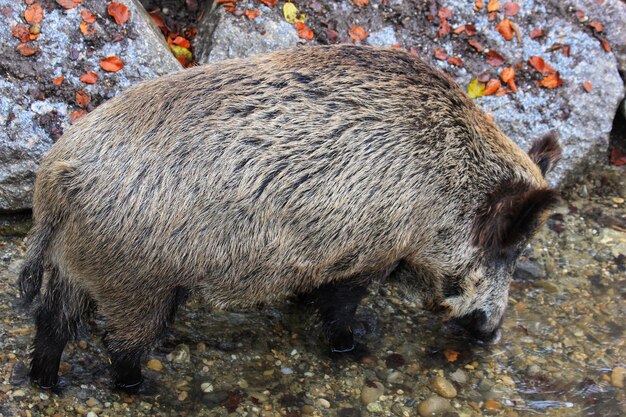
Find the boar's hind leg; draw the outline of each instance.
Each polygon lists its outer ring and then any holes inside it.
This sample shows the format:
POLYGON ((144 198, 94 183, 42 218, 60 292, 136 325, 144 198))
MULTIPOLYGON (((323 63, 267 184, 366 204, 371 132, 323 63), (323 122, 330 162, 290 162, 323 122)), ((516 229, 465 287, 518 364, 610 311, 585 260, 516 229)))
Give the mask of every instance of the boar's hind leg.
POLYGON ((141 362, 144 354, 160 337, 172 322, 178 306, 184 302, 188 291, 178 287, 172 290, 159 290, 143 289, 141 293, 129 291, 120 296, 102 303, 99 308, 107 322, 106 327, 107 331, 104 341, 110 354, 113 377, 116 388, 130 393, 137 392, 143 380, 141 370, 141 362))
POLYGON ((58 370, 63 350, 69 340, 74 338, 79 324, 91 310, 91 303, 89 297, 81 290, 77 288, 67 280, 61 276, 56 268, 50 268, 47 282, 35 311, 36 334, 32 348, 30 374, 31 379, 44 389, 51 389, 55 387, 58 381, 58 370))
POLYGON ((329 340, 331 352, 336 353, 345 353, 353 351, 355 347, 354 339, 352 331, 353 320, 358 306, 361 300, 367 293, 367 287, 360 282, 338 282, 324 285, 316 289, 307 296, 309 302, 317 308, 323 325, 324 331, 329 340))

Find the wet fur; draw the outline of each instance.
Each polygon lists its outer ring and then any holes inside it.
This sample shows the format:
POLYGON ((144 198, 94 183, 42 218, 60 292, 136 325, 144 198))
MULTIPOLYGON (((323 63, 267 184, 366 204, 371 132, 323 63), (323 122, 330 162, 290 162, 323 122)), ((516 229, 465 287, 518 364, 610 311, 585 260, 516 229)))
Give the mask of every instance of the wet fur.
MULTIPOLYGON (((69 128, 44 159, 37 176, 33 211, 35 224, 21 282, 25 299, 34 298, 42 285, 41 311, 53 313, 54 320, 39 324, 36 342, 49 336, 39 329, 57 326, 71 330, 58 335, 52 345, 62 346, 84 310, 80 306, 94 303, 107 322, 107 339, 116 372, 131 367, 130 375, 118 377, 119 384, 133 384, 139 377, 137 356, 158 339, 180 299, 180 291, 199 291, 214 308, 244 307, 355 280, 363 284, 401 264, 402 272, 412 272, 429 300, 442 299, 446 277, 462 277, 482 261, 491 245, 482 246, 472 239, 477 216, 490 205, 491 192, 502 184, 514 182, 530 192, 548 187, 538 166, 472 103, 449 76, 400 51, 347 46, 301 48, 187 70, 137 85, 101 106, 69 128), (69 307, 49 304, 60 296, 69 307), (65 292, 54 291, 61 281, 65 292)), ((463 279, 458 288, 469 289, 463 279)))

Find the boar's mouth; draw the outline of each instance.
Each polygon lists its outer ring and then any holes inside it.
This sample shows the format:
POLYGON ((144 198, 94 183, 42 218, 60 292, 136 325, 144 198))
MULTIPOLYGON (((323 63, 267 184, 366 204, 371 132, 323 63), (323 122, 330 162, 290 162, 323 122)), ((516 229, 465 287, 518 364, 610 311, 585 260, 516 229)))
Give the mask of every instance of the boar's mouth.
POLYGON ((492 345, 498 343, 501 338, 501 325, 503 320, 503 316, 500 321, 494 329, 488 329, 488 319, 486 314, 483 310, 477 309, 471 313, 463 316, 454 318, 449 321, 452 326, 463 328, 468 333, 473 340, 481 344, 492 345))

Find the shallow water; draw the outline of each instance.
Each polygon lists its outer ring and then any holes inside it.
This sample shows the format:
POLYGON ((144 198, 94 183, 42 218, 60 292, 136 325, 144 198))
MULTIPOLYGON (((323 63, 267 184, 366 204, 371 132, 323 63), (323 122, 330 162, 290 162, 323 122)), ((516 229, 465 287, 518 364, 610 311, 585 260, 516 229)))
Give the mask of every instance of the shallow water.
POLYGON ((132 397, 111 391, 106 358, 97 321, 78 340, 67 347, 60 371, 66 386, 59 395, 34 388, 25 380, 27 349, 33 330, 28 313, 19 307, 14 283, 24 252, 23 234, 29 225, 13 218, 0 223, 0 415, 51 415, 128 416, 201 416, 208 415, 283 416, 318 415, 330 416, 387 415, 411 416, 426 412, 427 399, 439 393, 453 398, 438 398, 446 416, 478 416, 488 414, 510 416, 626 416, 626 397, 619 369, 626 367, 624 344, 626 232, 623 172, 607 170, 573 190, 522 258, 510 294, 509 307, 501 342, 495 346, 475 346, 455 329, 443 324, 438 316, 405 299, 392 284, 373 289, 360 310, 356 332, 370 352, 362 358, 330 358, 312 312, 293 301, 248 312, 210 312, 196 299, 183 308, 171 332, 146 360, 156 370, 146 369, 147 382, 144 393, 132 397), (437 375, 448 381, 448 389, 434 388, 437 375), (376 390, 375 380, 385 389, 381 397, 376 390))

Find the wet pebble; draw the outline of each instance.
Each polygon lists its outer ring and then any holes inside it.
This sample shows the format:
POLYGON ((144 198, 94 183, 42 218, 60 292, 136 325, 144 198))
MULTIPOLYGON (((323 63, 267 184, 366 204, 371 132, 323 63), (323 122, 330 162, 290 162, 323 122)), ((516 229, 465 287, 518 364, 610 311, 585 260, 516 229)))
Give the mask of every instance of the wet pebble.
POLYGON ((188 345, 184 344, 177 345, 175 350, 167 355, 167 359, 175 363, 180 363, 182 364, 190 362, 190 349, 188 345))
POLYGON ((383 408, 381 404, 378 402, 373 402, 368 404, 367 405, 367 410, 372 413, 381 413, 383 412, 383 408))
POLYGON ((440 376, 436 376, 433 380, 431 384, 431 388, 440 395, 445 398, 452 398, 456 397, 457 393, 455 388, 451 382, 440 376))
POLYGON ((98 417, 98 416, 95 412, 91 411, 87 413, 86 416, 87 417, 98 417))
POLYGON ((394 403, 391 408, 392 413, 399 417, 403 417, 404 415, 404 411, 402 405, 399 403, 394 403))
POLYGON ((163 366, 161 362, 157 359, 150 359, 147 364, 147 367, 152 370, 158 372, 160 372, 163 368, 163 366))
POLYGON ((376 381, 367 381, 361 392, 361 400, 365 405, 369 404, 378 400, 380 396, 384 394, 384 386, 380 382, 376 381))
POLYGON ((435 395, 420 403, 418 409, 420 416, 424 417, 431 416, 436 416, 441 415, 448 411, 452 409, 450 402, 446 399, 435 395))
POLYGON ((534 364, 531 364, 526 370, 526 374, 529 376, 536 376, 540 374, 541 373, 541 369, 538 365, 534 364))
POLYGON ((451 380, 460 384, 466 384, 468 380, 467 374, 461 369, 457 369, 457 370, 450 374, 449 376, 451 380))
POLYGON ((398 371, 394 371, 389 374, 386 379, 388 383, 393 384, 400 384, 404 381, 404 377, 402 373, 398 371))
POLYGON ((301 410, 302 410, 302 414, 309 415, 313 414, 315 412, 315 408, 313 406, 309 405, 304 405, 301 410))
POLYGON ((485 406, 485 412, 489 414, 496 414, 503 408, 502 404, 494 400, 487 400, 485 403, 484 408, 485 406))
POLYGON ((319 398, 317 401, 320 407, 326 408, 330 408, 331 405, 329 401, 323 398, 319 398))
POLYGON ((616 387, 620 388, 624 388, 624 377, 626 372, 626 368, 620 367, 616 367, 612 370, 611 377, 611 384, 616 387))
POLYGON ((339 409, 337 413, 337 417, 361 417, 362 415, 361 411, 360 410, 356 408, 349 407, 347 408, 343 408, 339 409))
POLYGON ((201 389, 204 393, 208 393, 213 392, 214 388, 212 384, 208 382, 205 382, 201 384, 201 389))

